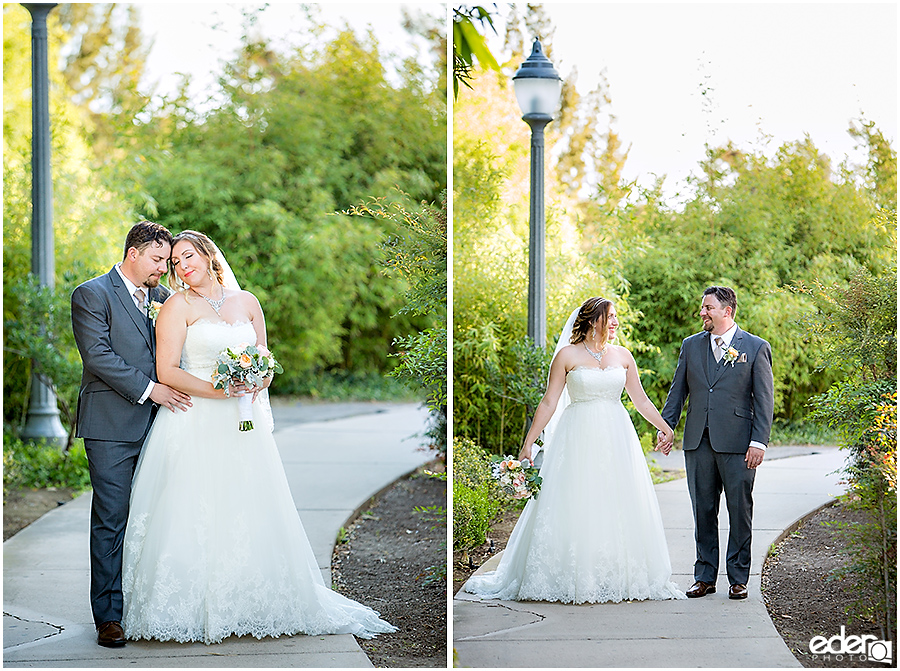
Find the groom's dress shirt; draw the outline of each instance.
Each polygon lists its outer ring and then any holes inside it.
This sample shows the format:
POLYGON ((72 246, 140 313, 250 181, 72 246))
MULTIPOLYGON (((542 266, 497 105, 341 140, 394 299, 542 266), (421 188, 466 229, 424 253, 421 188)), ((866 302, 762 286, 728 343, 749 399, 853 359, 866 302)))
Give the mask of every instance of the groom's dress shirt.
MULTIPOLYGON (((144 311, 144 306, 138 304, 138 301, 134 294, 138 288, 142 289, 149 299, 149 292, 142 287, 139 287, 129 280, 122 271, 119 262, 115 266, 116 270, 123 281, 129 292, 136 307, 143 313, 144 311)), ((148 385, 142 396, 138 401, 139 404, 143 404, 151 394, 155 384, 151 379, 148 385)))
MULTIPOLYGON (((710 345, 715 355, 716 344, 715 341, 718 336, 723 340, 722 351, 727 352, 736 333, 738 328, 737 324, 735 322, 730 329, 723 334, 717 335, 710 333, 710 345)), ((750 440, 749 447, 756 447, 765 451, 767 446, 757 441, 750 440)))
POLYGON ((736 322, 730 329, 723 334, 716 335, 711 333, 710 345, 715 355, 716 344, 715 341, 717 337, 721 338, 723 341, 722 349, 723 353, 727 351, 730 346, 738 328, 736 322))

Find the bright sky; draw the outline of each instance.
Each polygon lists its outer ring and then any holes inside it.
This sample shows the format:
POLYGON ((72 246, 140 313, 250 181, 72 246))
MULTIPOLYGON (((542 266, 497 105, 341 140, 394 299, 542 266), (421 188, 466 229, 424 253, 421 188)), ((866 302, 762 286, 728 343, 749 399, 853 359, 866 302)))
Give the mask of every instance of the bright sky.
MULTIPOLYGON (((730 3, 676 4, 546 3, 545 8, 557 29, 552 39, 554 64, 565 77, 577 66, 579 90, 585 93, 596 85, 598 74, 603 69, 609 82, 616 125, 624 146, 632 145, 624 177, 650 185, 650 172, 668 174, 666 194, 671 195, 704 156, 704 142, 716 146, 730 139, 739 147, 757 146, 762 133, 773 137, 767 156, 784 141, 801 140, 808 132, 816 145, 837 163, 853 151, 853 141, 846 132, 851 120, 863 116, 872 121, 897 148, 897 43, 898 13, 896 4, 734 4, 730 3), (712 110, 700 91, 706 85, 712 110)), ((503 27, 498 23, 497 45, 502 44, 503 27)))
MULTIPOLYGON (((896 3, 813 3, 791 4, 569 3, 551 2, 544 5, 556 26, 552 55, 558 70, 566 77, 577 66, 579 90, 592 90, 602 69, 609 82, 617 130, 625 147, 631 146, 624 177, 650 185, 653 173, 668 174, 666 193, 671 196, 704 157, 704 144, 718 145, 730 139, 740 147, 759 148, 762 136, 773 136, 766 153, 770 154, 784 141, 801 140, 806 133, 836 163, 848 155, 860 161, 846 130, 851 120, 865 115, 897 146, 897 52, 898 12, 896 3)), ((162 92, 174 90, 177 72, 191 72, 195 96, 212 88, 221 64, 235 53, 245 21, 243 12, 263 7, 256 29, 280 46, 302 44, 308 24, 300 4, 275 2, 267 4, 141 4, 145 32, 155 40, 147 65, 150 80, 159 81, 162 92)), ((352 4, 326 3, 312 6, 326 24, 340 27, 345 21, 358 30, 373 27, 383 47, 406 57, 417 50, 401 26, 401 4, 371 3, 352 4)), ((438 16, 445 16, 445 4, 425 1, 404 6, 438 16)), ((502 38, 493 41, 495 53, 501 51, 502 38)), ((497 21, 498 32, 503 35, 502 21, 497 21)))
MULTIPOLYGON (((241 35, 248 21, 245 15, 258 17, 254 30, 280 49, 306 44, 310 24, 303 6, 297 3, 274 2, 270 3, 200 3, 172 4, 140 3, 143 30, 148 41, 153 40, 153 46, 147 61, 147 83, 158 82, 158 93, 172 93, 180 79, 175 73, 189 73, 192 77, 191 93, 199 99, 214 88, 216 76, 221 72, 221 65, 233 57, 240 45, 241 35)), ((427 47, 422 40, 414 40, 402 27, 401 7, 405 7, 414 14, 418 12, 445 18, 446 4, 433 3, 327 3, 310 5, 312 14, 330 27, 341 28, 346 23, 362 35, 370 26, 376 34, 383 53, 397 53, 397 63, 404 57, 422 54, 427 47)))

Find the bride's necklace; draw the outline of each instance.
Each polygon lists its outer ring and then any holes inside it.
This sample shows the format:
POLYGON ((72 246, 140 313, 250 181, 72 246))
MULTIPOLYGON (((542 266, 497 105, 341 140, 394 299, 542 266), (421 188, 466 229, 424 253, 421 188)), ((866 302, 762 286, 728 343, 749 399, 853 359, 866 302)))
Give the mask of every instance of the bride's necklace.
POLYGON ((202 294, 193 288, 191 290, 196 294, 205 300, 213 308, 217 315, 219 315, 220 310, 226 299, 225 291, 223 286, 222 291, 222 296, 219 300, 214 300, 202 294))
POLYGON ((588 353, 599 363, 607 351, 608 347, 608 344, 603 347, 599 353, 594 351, 589 348, 586 341, 583 341, 584 346, 588 353))

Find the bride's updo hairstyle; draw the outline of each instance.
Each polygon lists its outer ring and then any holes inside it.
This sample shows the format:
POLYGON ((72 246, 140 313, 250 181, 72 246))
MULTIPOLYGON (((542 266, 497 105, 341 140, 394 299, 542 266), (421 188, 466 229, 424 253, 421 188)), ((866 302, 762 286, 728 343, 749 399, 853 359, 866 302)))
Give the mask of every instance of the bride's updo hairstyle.
POLYGON ((608 316, 612 302, 602 297, 593 297, 586 300, 581 307, 572 327, 572 335, 570 339, 571 344, 578 344, 586 340, 589 333, 595 326, 598 334, 598 346, 603 347, 608 341, 608 316))
MULTIPOLYGON (((208 263, 207 273, 221 285, 224 285, 223 269, 216 256, 217 249, 213 242, 204 234, 193 230, 185 230, 175 236, 172 243, 172 250, 179 241, 187 241, 191 243, 200 255, 204 257, 208 263)), ((168 264, 169 268, 168 277, 169 286, 182 291, 187 291, 187 285, 178 278, 170 256, 168 264)))

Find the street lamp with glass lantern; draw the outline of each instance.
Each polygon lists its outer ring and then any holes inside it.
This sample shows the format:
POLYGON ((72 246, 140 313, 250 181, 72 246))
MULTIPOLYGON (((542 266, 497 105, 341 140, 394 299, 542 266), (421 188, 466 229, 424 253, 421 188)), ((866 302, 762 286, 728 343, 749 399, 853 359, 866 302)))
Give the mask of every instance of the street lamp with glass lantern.
POLYGON ((545 235, 544 180, 544 127, 553 119, 559 103, 562 80, 549 59, 544 55, 539 39, 535 38, 531 55, 522 64, 513 77, 514 90, 525 122, 531 127, 530 217, 528 312, 528 335, 539 348, 546 345, 545 235))

